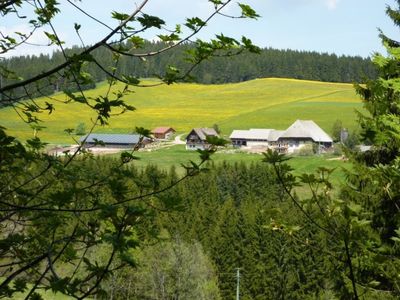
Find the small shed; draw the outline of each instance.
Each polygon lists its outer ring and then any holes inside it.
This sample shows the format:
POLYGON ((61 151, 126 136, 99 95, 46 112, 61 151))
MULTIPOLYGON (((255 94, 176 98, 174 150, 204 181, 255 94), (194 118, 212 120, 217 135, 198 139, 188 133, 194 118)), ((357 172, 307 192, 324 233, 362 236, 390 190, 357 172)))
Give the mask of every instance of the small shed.
POLYGON ((152 129, 152 133, 155 139, 171 139, 172 135, 177 131, 171 127, 158 127, 153 130, 152 129))

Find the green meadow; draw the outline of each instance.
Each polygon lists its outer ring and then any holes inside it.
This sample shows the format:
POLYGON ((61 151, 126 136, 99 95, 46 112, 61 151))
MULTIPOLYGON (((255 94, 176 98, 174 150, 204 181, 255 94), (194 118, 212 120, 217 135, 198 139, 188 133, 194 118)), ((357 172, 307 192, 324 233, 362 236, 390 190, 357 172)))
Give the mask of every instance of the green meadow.
MULTIPOLYGON (((149 151, 141 151, 135 154, 139 159, 132 162, 135 166, 144 168, 149 165, 154 165, 166 171, 170 170, 173 167, 178 174, 182 175, 186 172, 182 165, 189 165, 189 161, 200 162, 199 155, 196 151, 189 151, 185 149, 185 145, 175 145, 170 147, 149 151)), ((322 167, 333 170, 330 176, 330 181, 334 184, 335 192, 339 191, 339 187, 345 182, 345 174, 344 169, 350 170, 352 166, 347 160, 343 160, 328 154, 323 155, 305 156, 291 156, 287 163, 295 170, 293 174, 298 176, 304 173, 312 173, 316 174, 318 168, 322 167)), ((218 164, 225 163, 232 164, 237 163, 249 165, 253 163, 262 163, 263 155, 244 152, 233 151, 230 147, 219 151, 212 155, 212 160, 207 164, 218 164)), ((309 195, 309 190, 307 186, 296 187, 296 192, 300 195, 304 196, 309 195)), ((119 154, 114 154, 111 156, 119 157, 119 154)))
MULTIPOLYGON (((189 165, 189 161, 200 162, 198 151, 189 151, 185 149, 185 145, 174 145, 169 147, 150 151, 140 151, 134 155, 140 158, 131 163, 138 167, 145 167, 148 165, 155 165, 168 172, 173 166, 179 174, 183 175, 185 171, 182 165, 189 165)), ((330 178, 336 183, 343 183, 345 179, 343 169, 351 169, 351 164, 332 155, 324 154, 325 155, 303 156, 292 156, 288 163, 295 171, 294 175, 299 175, 305 173, 312 173, 316 172, 318 168, 322 166, 329 169, 335 169, 330 178)), ((261 163, 263 158, 263 154, 257 154, 238 151, 228 147, 228 148, 220 150, 213 154, 209 164, 220 164, 225 162, 230 164, 239 163, 243 163, 248 165, 254 163, 261 163)), ((119 157, 119 154, 114 154, 111 156, 119 157)))
MULTIPOLYGON (((187 132, 194 127, 207 127, 217 123, 226 137, 235 129, 266 128, 285 129, 297 119, 312 119, 329 133, 335 120, 340 118, 344 125, 351 129, 356 128, 356 117, 355 110, 362 110, 362 105, 351 84, 317 82, 289 79, 265 78, 240 83, 217 85, 183 84, 165 85, 149 88, 134 88, 134 92, 124 99, 129 104, 135 107, 136 111, 112 117, 108 126, 95 128, 95 132, 130 133, 138 126, 151 129, 160 126, 171 126, 181 133, 187 132)), ((55 103, 55 111, 49 115, 45 113, 39 114, 39 118, 44 121, 41 125, 47 127, 39 133, 41 139, 52 144, 73 144, 74 140, 63 131, 67 128, 75 128, 81 122, 85 123, 87 129, 91 126, 94 114, 87 108, 75 103, 64 104, 65 96, 60 94, 53 96, 54 100, 44 99, 37 99, 37 103, 51 102, 55 103)), ((21 121, 18 115, 11 107, 0 109, 0 124, 8 129, 9 133, 15 135, 22 140, 32 137, 34 132, 29 125, 21 121)), ((99 83, 96 89, 85 92, 88 97, 93 97, 106 94, 108 87, 105 83, 99 83)))

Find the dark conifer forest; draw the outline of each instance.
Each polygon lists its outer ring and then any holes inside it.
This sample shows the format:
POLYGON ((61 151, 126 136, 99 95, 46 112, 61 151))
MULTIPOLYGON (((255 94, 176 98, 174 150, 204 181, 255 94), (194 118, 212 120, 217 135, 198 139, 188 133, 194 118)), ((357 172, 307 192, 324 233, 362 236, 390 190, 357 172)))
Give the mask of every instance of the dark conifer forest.
MULTIPOLYGON (((224 57, 217 56, 202 62, 191 71, 189 79, 202 84, 216 84, 240 82, 258 78, 270 77, 289 78, 330 82, 344 82, 348 83, 363 82, 367 79, 374 79, 377 75, 376 69, 369 58, 345 56, 338 56, 334 54, 289 50, 281 50, 266 48, 259 54, 245 52, 238 56, 224 57)), ((194 48, 189 44, 185 44, 153 57, 148 57, 140 59, 136 57, 121 57, 115 74, 122 74, 136 78, 151 78, 159 76, 170 66, 176 67, 181 70, 189 70, 191 64, 184 59, 194 48)), ((0 65, 13 70, 15 79, 3 79, 3 85, 16 82, 21 78, 29 78, 34 75, 48 70, 64 61, 63 53, 58 51, 48 55, 15 57, 0 61, 0 65)), ((106 48, 99 48, 92 54, 97 62, 88 62, 82 69, 96 82, 106 80, 108 75, 105 71, 112 72, 113 60, 112 52, 106 48)), ((30 94, 36 96, 49 95, 55 92, 66 90, 74 92, 77 88, 72 79, 64 76, 54 76, 40 81, 29 87, 30 94)), ((165 43, 157 43, 147 42, 145 48, 139 51, 151 53, 165 47, 165 43)), ((65 51, 71 56, 82 51, 78 46, 65 51)), ((95 84, 89 80, 81 85, 83 89, 95 88, 95 84)), ((26 93, 21 90, 21 95, 26 93)))

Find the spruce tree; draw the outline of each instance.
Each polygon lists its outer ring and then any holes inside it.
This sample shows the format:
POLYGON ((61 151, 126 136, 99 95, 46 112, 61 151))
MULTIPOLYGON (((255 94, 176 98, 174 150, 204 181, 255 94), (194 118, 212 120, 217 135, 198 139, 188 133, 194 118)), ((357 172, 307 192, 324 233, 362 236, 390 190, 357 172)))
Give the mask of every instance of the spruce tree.
MULTIPOLYGON (((332 185, 329 181, 329 174, 333 171, 321 168, 317 176, 313 174, 306 174, 296 177, 291 174, 291 168, 285 163, 286 157, 271 151, 265 154, 265 160, 273 165, 280 180, 293 203, 302 214, 308 226, 324 235, 326 245, 323 249, 331 258, 333 271, 329 276, 336 294, 342 299, 398 299, 400 295, 400 280, 398 274, 400 267, 400 64, 400 43, 392 39, 381 32, 380 36, 387 51, 387 55, 375 54, 372 60, 378 69, 379 79, 369 81, 364 85, 357 85, 356 90, 361 96, 368 114, 359 114, 361 135, 364 142, 372 144, 371 150, 365 152, 347 151, 354 166, 347 173, 347 180, 339 195, 332 194, 332 185), (293 192, 300 182, 310 188, 311 195, 302 199, 293 192)), ((396 26, 400 26, 400 0, 396 0, 397 5, 395 9, 388 7, 386 12, 396 26)))

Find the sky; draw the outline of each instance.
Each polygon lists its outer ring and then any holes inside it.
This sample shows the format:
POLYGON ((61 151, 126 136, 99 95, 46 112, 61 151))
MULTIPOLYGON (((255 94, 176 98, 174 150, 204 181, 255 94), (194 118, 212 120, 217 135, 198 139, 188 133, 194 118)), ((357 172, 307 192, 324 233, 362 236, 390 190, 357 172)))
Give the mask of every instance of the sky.
MULTIPOLYGON (((385 52, 377 33, 379 28, 388 35, 398 40, 398 30, 384 12, 387 5, 395 7, 396 0, 240 0, 240 2, 250 4, 261 17, 257 20, 227 18, 219 16, 210 22, 198 37, 206 39, 220 33, 238 38, 245 36, 251 38, 256 45, 263 47, 270 47, 278 49, 288 49, 345 55, 366 57, 370 56, 375 52, 385 52)), ((69 4, 64 0, 60 0, 62 12, 55 17, 54 25, 58 33, 68 46, 81 44, 74 30, 74 23, 81 24, 81 34, 86 44, 91 44, 102 38, 108 33, 108 29, 88 18, 69 4)), ((184 22, 185 18, 197 16, 204 19, 212 10, 212 5, 206 0, 149 0, 143 12, 152 15, 156 15, 166 21, 168 28, 174 28, 175 24, 184 22)), ((81 6, 89 13, 111 26, 116 25, 116 21, 110 18, 112 11, 129 13, 142 1, 138 0, 73 0, 75 4, 81 6)), ((0 56, 5 57, 9 56, 48 53, 55 49, 39 45, 47 45, 48 40, 41 30, 32 37, 30 42, 36 46, 26 45, 0 56)), ((28 19, 19 19, 7 17, 0 17, 0 32, 4 35, 10 34, 14 31, 27 32, 29 28, 28 19)), ((229 15, 235 15, 239 12, 237 2, 235 1, 223 12, 229 15)), ((145 33, 144 38, 152 40, 156 39, 156 32, 145 33)), ((29 17, 32 9, 27 7, 21 12, 29 17)))

